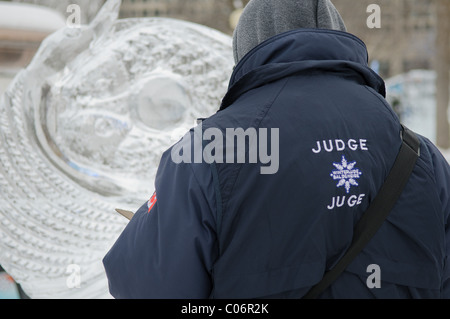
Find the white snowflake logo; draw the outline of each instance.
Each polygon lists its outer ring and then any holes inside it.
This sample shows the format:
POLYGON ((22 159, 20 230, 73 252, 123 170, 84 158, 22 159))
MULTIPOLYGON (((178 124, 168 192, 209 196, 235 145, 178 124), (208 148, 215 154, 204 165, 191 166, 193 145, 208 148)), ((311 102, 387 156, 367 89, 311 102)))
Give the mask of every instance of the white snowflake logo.
POLYGON ((362 173, 359 169, 355 169, 356 161, 350 163, 346 160, 344 154, 342 157, 341 163, 332 163, 338 170, 333 170, 330 175, 334 180, 338 180, 337 188, 344 186, 346 190, 347 194, 349 193, 351 186, 358 186, 356 179, 359 179, 362 173))

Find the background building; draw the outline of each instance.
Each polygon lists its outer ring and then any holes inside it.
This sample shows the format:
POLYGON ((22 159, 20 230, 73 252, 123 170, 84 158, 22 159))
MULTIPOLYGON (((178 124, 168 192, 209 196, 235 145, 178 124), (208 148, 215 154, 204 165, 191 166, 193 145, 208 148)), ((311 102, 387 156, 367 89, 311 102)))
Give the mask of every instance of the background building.
POLYGON ((226 33, 232 33, 229 21, 230 16, 237 6, 243 6, 242 1, 228 0, 122 0, 121 15, 122 18, 137 17, 168 17, 185 20, 205 25, 219 30, 226 33))
MULTIPOLYGON (((357 0, 332 0, 336 7, 341 13, 349 31, 365 41, 370 53, 370 60, 378 62, 380 74, 384 77, 389 77, 415 69, 431 69, 434 53, 434 44, 436 33, 436 10, 435 1, 425 0, 357 0), (368 6, 375 3, 381 7, 381 29, 370 29, 367 25, 367 19, 370 14, 367 11, 368 6)), ((230 18, 234 11, 246 5, 249 1, 223 0, 122 0, 121 18, 154 16, 161 17, 169 17, 186 20, 206 25, 226 33, 231 34, 233 30, 230 24, 230 18)))
POLYGON ((436 20, 436 8, 435 1, 423 0, 360 0, 356 1, 342 0, 332 0, 340 12, 346 24, 348 31, 360 37, 367 45, 371 61, 379 62, 379 72, 384 77, 389 77, 415 69, 433 69, 432 61, 435 54, 436 20), (368 28, 367 20, 370 15, 367 11, 368 6, 375 3, 379 5, 381 10, 381 28, 368 28))
MULTIPOLYGON (((436 22, 436 0, 357 0, 332 0, 344 19, 349 31, 364 40, 369 50, 371 62, 375 60, 379 67, 379 72, 384 77, 389 77, 406 72, 413 69, 432 69, 433 58, 435 54, 436 22), (370 29, 367 25, 368 16, 367 9, 370 4, 378 4, 381 9, 381 28, 370 29)), ((143 17, 168 17, 190 21, 214 28, 231 35, 234 29, 230 21, 234 12, 245 6, 249 0, 122 0, 120 18, 143 17)), ((12 2, 21 2, 40 5, 50 8, 67 16, 66 7, 73 3, 81 5, 82 23, 90 22, 105 0, 90 1, 86 0, 12 0, 12 2)))

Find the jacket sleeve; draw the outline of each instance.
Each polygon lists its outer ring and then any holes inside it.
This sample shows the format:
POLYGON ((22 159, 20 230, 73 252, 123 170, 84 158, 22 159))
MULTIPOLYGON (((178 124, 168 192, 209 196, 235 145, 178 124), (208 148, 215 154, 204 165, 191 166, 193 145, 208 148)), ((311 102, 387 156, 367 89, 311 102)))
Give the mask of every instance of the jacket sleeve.
POLYGON ((215 201, 212 175, 208 165, 204 164, 175 163, 171 158, 171 150, 167 150, 162 157, 155 181, 156 192, 150 201, 142 206, 137 212, 103 260, 109 284, 110 292, 114 298, 163 299, 191 299, 208 298, 212 288, 210 273, 214 261, 217 256, 217 246, 214 215, 215 201))
POLYGON ((443 215, 445 224, 446 254, 444 274, 442 281, 443 282, 442 289, 441 298, 450 299, 450 165, 440 152, 431 142, 427 141, 429 149, 431 153, 436 181, 436 183, 443 210, 443 215))

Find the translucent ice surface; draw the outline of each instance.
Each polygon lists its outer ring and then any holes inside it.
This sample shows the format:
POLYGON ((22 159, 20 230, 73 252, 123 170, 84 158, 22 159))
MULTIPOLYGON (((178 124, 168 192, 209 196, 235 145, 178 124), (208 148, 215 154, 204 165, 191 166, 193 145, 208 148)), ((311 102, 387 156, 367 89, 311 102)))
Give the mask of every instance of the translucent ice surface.
POLYGON ((122 231, 127 220, 115 212, 115 207, 136 211, 154 192, 154 179, 161 154, 194 125, 197 118, 210 116, 218 109, 234 65, 230 37, 207 27, 183 21, 163 18, 117 19, 120 1, 109 0, 92 22, 79 28, 65 28, 52 34, 44 41, 30 65, 18 74, 0 100, 0 263, 31 298, 110 298, 102 262, 103 257, 122 231))

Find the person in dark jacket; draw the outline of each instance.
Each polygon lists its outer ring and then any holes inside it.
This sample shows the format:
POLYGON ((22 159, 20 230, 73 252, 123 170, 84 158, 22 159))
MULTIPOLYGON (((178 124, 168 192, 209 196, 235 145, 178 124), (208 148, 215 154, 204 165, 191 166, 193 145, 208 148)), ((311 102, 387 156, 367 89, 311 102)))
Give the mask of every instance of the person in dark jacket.
MULTIPOLYGON (((178 143, 163 154, 155 182, 155 195, 140 208, 104 259, 111 294, 116 298, 159 298, 180 299, 207 298, 302 298, 342 256, 352 241, 354 226, 377 194, 392 166, 401 146, 401 123, 385 99, 385 82, 368 67, 368 54, 365 44, 355 36, 346 32, 345 24, 330 0, 252 0, 244 10, 234 35, 234 52, 236 64, 227 93, 218 112, 195 127, 178 143)), ((383 225, 364 249, 320 298, 450 298, 450 231, 448 225, 450 210, 450 166, 438 150, 426 137, 420 136, 420 156, 402 194, 383 225)))

